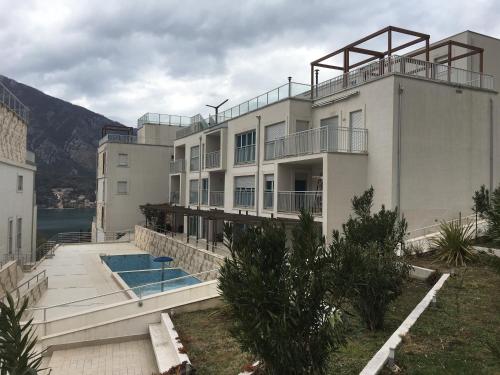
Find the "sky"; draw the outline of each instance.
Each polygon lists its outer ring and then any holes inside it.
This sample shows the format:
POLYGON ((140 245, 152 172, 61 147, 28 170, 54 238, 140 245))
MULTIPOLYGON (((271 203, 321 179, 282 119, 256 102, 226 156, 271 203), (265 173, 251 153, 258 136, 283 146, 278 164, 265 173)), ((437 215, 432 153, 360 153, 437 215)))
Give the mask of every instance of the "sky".
MULTIPOLYGON (((82 0, 78 1, 0 0, 0 73, 49 94, 82 106, 130 126, 135 126, 137 118, 146 112, 152 112, 192 116, 198 113, 205 115, 211 112, 205 104, 216 104, 229 97, 225 109, 286 83, 289 75, 295 82, 308 83, 310 62, 355 40, 389 25, 397 26, 430 34, 432 42, 468 29, 500 38, 500 2, 494 0, 454 1, 363 1, 349 0, 239 1, 235 0, 183 1, 82 0)), ((333 73, 321 70, 320 81, 331 77, 333 73)), ((382 40, 376 40, 364 48, 380 47, 382 40)))

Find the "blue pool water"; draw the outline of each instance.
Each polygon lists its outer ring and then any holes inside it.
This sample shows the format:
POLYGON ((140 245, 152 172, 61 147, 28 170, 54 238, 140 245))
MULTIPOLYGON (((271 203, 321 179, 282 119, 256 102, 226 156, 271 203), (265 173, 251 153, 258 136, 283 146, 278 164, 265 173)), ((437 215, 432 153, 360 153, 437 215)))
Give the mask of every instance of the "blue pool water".
POLYGON ((148 254, 133 254, 131 255, 124 255, 102 256, 100 257, 112 271, 117 273, 130 288, 134 288, 145 284, 156 283, 167 280, 176 279, 182 277, 181 279, 154 285, 149 285, 142 288, 135 288, 134 292, 143 296, 182 287, 196 284, 201 282, 200 280, 179 268, 165 268, 162 276, 161 263, 154 261, 154 257, 148 254))
POLYGON ((161 263, 157 262, 154 262, 154 257, 148 254, 134 254, 130 255, 121 255, 105 256, 101 256, 101 258, 113 272, 140 270, 157 269, 161 269, 161 263))
MULTIPOLYGON (((183 277, 183 278, 160 284, 150 285, 140 288, 133 289, 136 294, 142 293, 143 296, 192 285, 200 283, 201 281, 195 277, 191 276, 180 268, 170 268, 164 270, 163 280, 169 280, 183 277)), ((144 271, 137 271, 119 272, 118 274, 125 282, 128 286, 132 288, 146 284, 161 282, 162 280, 162 270, 146 270, 144 271)))

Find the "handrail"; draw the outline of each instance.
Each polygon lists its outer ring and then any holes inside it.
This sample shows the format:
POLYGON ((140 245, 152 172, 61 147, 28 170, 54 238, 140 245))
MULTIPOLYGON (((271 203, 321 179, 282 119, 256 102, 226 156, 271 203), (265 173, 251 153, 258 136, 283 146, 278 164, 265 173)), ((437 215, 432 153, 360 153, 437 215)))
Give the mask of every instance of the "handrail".
POLYGON ((23 121, 27 124, 29 123, 29 112, 30 112, 29 108, 20 101, 0 80, 0 104, 4 104, 7 108, 13 112, 23 121))
MULTIPOLYGON (((13 294, 16 292, 18 292, 18 296, 20 296, 19 290, 24 286, 27 285, 27 290, 29 290, 30 281, 36 278, 36 282, 38 283, 39 277, 42 273, 44 275, 43 278, 45 278, 46 274, 46 270, 43 270, 33 276, 29 279, 21 284, 17 286, 12 290, 8 292, 8 293, 12 295, 13 294)), ((6 294, 5 294, 0 298, 2 299, 6 297, 6 294)))
POLYGON ((443 222, 447 223, 460 222, 464 221, 464 224, 469 224, 471 221, 476 219, 476 214, 472 214, 464 217, 457 218, 448 220, 440 221, 435 224, 431 225, 410 230, 407 234, 408 239, 412 239, 437 233, 440 231, 440 227, 443 222), (423 232, 417 236, 414 234, 417 232, 423 232), (433 230, 432 232, 428 232, 429 230, 433 230))
MULTIPOLYGON (((26 309, 32 311, 37 311, 42 310, 46 311, 51 309, 69 305, 76 303, 92 300, 108 296, 118 294, 122 294, 125 292, 132 291, 136 289, 141 289, 150 286, 176 281, 187 278, 200 276, 206 274, 213 272, 217 272, 218 274, 219 269, 212 269, 212 270, 200 272, 201 273, 192 274, 158 282, 150 283, 130 288, 120 290, 95 296, 82 299, 75 300, 63 303, 49 306, 45 306, 33 307, 26 309)), ((142 293, 140 293, 138 299, 142 299, 142 293)), ((43 316, 46 316, 45 312, 43 316)), ((158 270, 157 268, 153 270, 158 270)), ((158 269, 161 270, 161 268, 158 269)), ((46 319, 43 320, 46 321, 46 319)))

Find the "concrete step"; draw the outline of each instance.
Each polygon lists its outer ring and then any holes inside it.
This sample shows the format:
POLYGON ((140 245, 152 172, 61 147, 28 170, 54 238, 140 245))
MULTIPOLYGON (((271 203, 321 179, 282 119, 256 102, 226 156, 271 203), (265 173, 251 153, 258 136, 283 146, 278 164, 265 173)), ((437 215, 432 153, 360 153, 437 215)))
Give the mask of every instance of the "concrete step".
POLYGON ((178 334, 168 313, 161 313, 161 323, 168 335, 170 339, 172 347, 175 348, 175 352, 178 358, 178 362, 181 363, 186 362, 190 364, 190 362, 187 354, 181 352, 183 346, 178 336, 178 334))
POLYGON ((170 368, 179 364, 178 357, 175 352, 171 344, 171 340, 162 323, 158 323, 149 325, 149 330, 154 353, 159 371, 161 373, 168 371, 170 368))

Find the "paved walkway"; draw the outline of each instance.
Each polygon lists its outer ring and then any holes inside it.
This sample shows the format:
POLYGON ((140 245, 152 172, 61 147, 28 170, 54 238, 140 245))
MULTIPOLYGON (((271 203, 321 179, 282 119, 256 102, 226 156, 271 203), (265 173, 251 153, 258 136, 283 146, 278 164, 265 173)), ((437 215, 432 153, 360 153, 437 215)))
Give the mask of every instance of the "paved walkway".
MULTIPOLYGON (((114 255, 123 254, 146 253, 131 243, 107 243, 99 244, 94 243, 90 244, 63 245, 58 247, 53 258, 44 260, 37 268, 30 273, 25 274, 24 280, 45 269, 48 277, 48 289, 35 307, 51 306, 121 290, 117 283, 112 279, 111 275, 101 262, 100 254, 114 255)), ((125 294, 119 293, 113 295, 72 304, 65 306, 48 309, 45 318, 50 319, 129 299, 125 294)), ((43 311, 37 310, 34 315, 35 321, 43 318, 43 311)))
POLYGON ((52 369, 51 375, 85 375, 89 374, 98 375, 150 375, 158 372, 151 343, 149 339, 143 339, 119 343, 89 346, 78 348, 55 351, 53 354, 49 364, 52 369))

